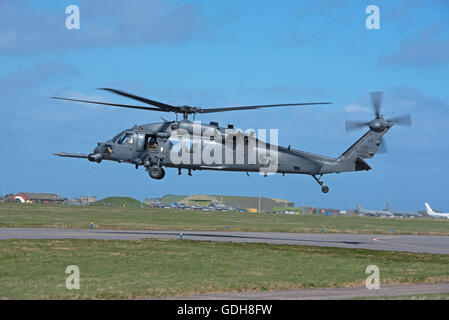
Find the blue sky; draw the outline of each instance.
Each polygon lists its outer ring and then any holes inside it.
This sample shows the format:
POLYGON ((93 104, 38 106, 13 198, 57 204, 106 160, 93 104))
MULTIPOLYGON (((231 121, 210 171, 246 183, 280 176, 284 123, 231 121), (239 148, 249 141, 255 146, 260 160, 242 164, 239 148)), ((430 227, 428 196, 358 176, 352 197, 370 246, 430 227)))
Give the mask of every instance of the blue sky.
POLYGON ((304 1, 195 1, 191 0, 111 1, 0 1, 0 125, 2 137, 0 145, 1 182, 5 181, 7 193, 28 192, 54 192, 70 198, 90 193, 100 198, 112 195, 130 196, 140 199, 143 190, 144 196, 161 196, 168 193, 183 194, 197 193, 263 196, 289 199, 297 204, 347 209, 354 208, 357 202, 368 208, 383 208, 388 201, 393 209, 422 210, 425 200, 438 210, 449 210, 449 202, 445 186, 449 173, 447 126, 449 115, 448 86, 449 62, 449 3, 443 0, 421 1, 356 1, 346 0, 304 1), (207 107, 312 101, 332 101, 332 106, 326 106, 235 112, 198 117, 205 122, 233 123, 241 128, 279 129, 279 144, 320 154, 338 156, 363 134, 363 130, 347 133, 344 129, 344 119, 372 120, 373 116, 369 99, 369 91, 385 91, 383 110, 386 116, 410 113, 413 119, 413 127, 394 127, 386 136, 389 153, 377 155, 368 161, 373 169, 367 172, 330 175, 323 178, 331 191, 325 196, 311 177, 296 175, 262 177, 256 174, 247 177, 245 173, 195 172, 192 178, 169 169, 161 182, 150 179, 142 168, 137 170, 131 165, 104 162, 100 165, 86 161, 53 157, 52 152, 90 152, 96 144, 133 125, 160 121, 160 114, 57 101, 48 98, 54 95, 119 102, 131 102, 95 89, 100 87, 113 87, 172 104, 207 107), (81 30, 65 29, 65 7, 73 4, 80 6, 81 30), (367 30, 365 8, 372 3, 380 8, 380 30, 367 30))

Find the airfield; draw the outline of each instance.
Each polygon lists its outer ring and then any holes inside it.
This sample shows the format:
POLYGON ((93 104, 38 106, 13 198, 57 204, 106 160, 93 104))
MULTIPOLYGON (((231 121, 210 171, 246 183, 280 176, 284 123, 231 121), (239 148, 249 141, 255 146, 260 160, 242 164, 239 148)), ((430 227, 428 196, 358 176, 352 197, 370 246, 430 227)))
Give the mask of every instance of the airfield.
POLYGON ((0 251, 2 280, 0 284, 0 298, 5 299, 319 299, 400 298, 447 299, 449 291, 449 222, 445 219, 421 218, 388 218, 348 216, 290 215, 264 213, 213 212, 127 207, 49 205, 0 203, 0 251), (68 291, 65 286, 66 275, 65 270, 68 265, 79 265, 81 276, 81 289, 68 291), (364 287, 367 276, 365 270, 368 265, 377 265, 380 270, 381 290, 369 290, 364 287))

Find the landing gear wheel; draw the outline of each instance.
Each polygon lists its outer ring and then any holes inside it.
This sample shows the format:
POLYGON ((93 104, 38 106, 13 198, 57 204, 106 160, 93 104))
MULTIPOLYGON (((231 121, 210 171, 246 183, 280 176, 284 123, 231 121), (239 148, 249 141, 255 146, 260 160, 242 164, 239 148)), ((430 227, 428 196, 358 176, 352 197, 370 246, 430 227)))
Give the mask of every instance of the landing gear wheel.
POLYGON ((159 180, 163 179, 165 176, 165 171, 162 167, 161 169, 162 171, 162 175, 157 179, 159 180))
POLYGON ((324 185, 324 183, 320 180, 322 176, 321 174, 319 178, 318 178, 314 175, 312 175, 312 176, 318 184, 322 187, 321 191, 326 194, 327 193, 329 192, 329 187, 324 185))
POLYGON ((160 180, 161 179, 165 176, 165 170, 162 168, 156 165, 154 165, 147 169, 150 177, 154 179, 160 180))

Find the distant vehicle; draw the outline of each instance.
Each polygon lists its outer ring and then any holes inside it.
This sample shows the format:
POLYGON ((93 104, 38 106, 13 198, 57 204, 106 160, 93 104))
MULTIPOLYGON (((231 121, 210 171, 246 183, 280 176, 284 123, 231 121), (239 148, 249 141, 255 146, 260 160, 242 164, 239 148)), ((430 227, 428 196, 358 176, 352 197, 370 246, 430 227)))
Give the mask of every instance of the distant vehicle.
POLYGON ((401 211, 395 210, 391 210, 390 206, 387 202, 386 208, 383 210, 374 210, 362 209, 358 203, 357 208, 357 213, 364 215, 370 216, 387 217, 421 217, 423 216, 418 213, 401 211))
POLYGON ((414 212, 405 212, 393 210, 392 212, 394 216, 403 217, 413 218, 418 217, 422 217, 422 215, 418 213, 414 212))
POLYGON ((240 208, 240 206, 237 206, 236 209, 237 212, 241 213, 245 213, 248 211, 245 209, 240 208))
POLYGON ((425 205, 427 214, 430 216, 434 217, 443 218, 449 219, 449 213, 440 213, 433 211, 428 203, 426 201, 425 205))
POLYGON ((394 216, 401 217, 406 217, 411 218, 418 217, 422 217, 422 215, 418 213, 414 212, 401 211, 395 210, 391 210, 389 204, 387 204, 386 209, 386 211, 392 212, 394 216))

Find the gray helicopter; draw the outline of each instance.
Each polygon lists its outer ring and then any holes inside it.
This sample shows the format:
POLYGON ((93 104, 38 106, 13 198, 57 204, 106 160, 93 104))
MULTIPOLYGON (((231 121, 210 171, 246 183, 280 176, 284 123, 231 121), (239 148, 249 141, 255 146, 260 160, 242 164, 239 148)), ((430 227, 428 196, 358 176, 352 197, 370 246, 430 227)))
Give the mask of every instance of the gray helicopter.
POLYGON ((358 171, 367 171, 372 168, 363 160, 372 157, 377 153, 385 151, 383 137, 394 124, 411 124, 411 117, 407 115, 386 120, 380 112, 382 92, 373 92, 371 96, 376 119, 368 122, 346 121, 346 130, 352 130, 368 126, 369 130, 347 150, 337 158, 324 156, 267 143, 255 135, 253 131, 248 132, 235 129, 233 125, 229 125, 225 128, 219 126, 217 122, 211 122, 207 125, 197 121, 189 121, 188 115, 203 114, 264 108, 331 104, 327 102, 298 103, 214 108, 200 108, 189 106, 175 106, 141 97, 115 89, 101 88, 105 90, 152 106, 129 105, 56 97, 52 97, 56 99, 118 107, 164 112, 176 114, 176 120, 140 125, 125 130, 105 142, 99 142, 91 154, 79 154, 61 152, 53 154, 61 157, 82 158, 99 163, 104 160, 134 164, 136 168, 144 166, 150 177, 159 180, 165 177, 165 168, 177 168, 180 175, 182 169, 188 170, 188 175, 192 175, 192 170, 212 170, 246 172, 259 172, 265 176, 276 173, 287 174, 306 174, 312 176, 321 187, 324 194, 330 190, 321 179, 324 174, 358 171), (183 120, 178 121, 178 114, 183 114, 183 120))

